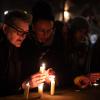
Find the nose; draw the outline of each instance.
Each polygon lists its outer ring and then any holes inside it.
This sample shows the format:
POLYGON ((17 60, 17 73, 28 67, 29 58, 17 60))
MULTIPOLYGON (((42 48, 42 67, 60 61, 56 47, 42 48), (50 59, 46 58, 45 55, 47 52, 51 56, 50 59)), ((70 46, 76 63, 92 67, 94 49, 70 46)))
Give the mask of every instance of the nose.
POLYGON ((23 41, 26 37, 25 33, 24 35, 20 36, 20 40, 23 41))
POLYGON ((46 38, 46 37, 48 33, 45 31, 44 31, 42 36, 44 37, 42 38, 46 38))

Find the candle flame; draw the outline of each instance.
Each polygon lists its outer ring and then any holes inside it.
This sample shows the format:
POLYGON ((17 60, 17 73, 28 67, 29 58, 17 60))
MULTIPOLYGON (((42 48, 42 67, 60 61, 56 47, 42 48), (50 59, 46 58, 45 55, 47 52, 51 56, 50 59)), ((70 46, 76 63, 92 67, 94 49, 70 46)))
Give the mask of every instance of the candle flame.
POLYGON ((26 86, 30 86, 29 81, 28 83, 27 81, 26 86))
POLYGON ((43 73, 44 72, 46 68, 46 64, 44 63, 43 62, 41 67, 40 65, 40 72, 43 73))

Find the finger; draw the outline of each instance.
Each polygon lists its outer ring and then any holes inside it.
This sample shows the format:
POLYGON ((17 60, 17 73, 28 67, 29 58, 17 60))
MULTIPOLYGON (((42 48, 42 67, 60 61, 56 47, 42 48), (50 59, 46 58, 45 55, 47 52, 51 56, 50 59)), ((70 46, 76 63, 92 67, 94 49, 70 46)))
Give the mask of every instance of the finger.
POLYGON ((45 79, 41 79, 37 81, 37 84, 41 84, 41 83, 45 82, 45 79))
POLYGON ((50 67, 47 71, 48 74, 51 75, 55 75, 55 71, 51 68, 50 67))
POLYGON ((30 85, 33 86, 38 86, 38 84, 42 83, 46 80, 44 79, 40 79, 36 81, 30 81, 30 85))
POLYGON ((36 81, 43 80, 47 79, 46 78, 46 76, 43 76, 38 78, 37 77, 36 81))
POLYGON ((32 83, 34 82, 30 82, 30 87, 33 88, 37 87, 38 85, 36 82, 32 83))
POLYGON ((45 80, 46 78, 46 76, 44 74, 43 76, 37 77, 32 78, 31 80, 33 83, 41 80, 45 80))
POLYGON ((32 74, 31 78, 40 77, 41 75, 41 73, 37 73, 33 75, 32 74))
POLYGON ((46 74, 42 73, 44 74, 39 73, 34 75, 33 76, 32 74, 31 79, 43 77, 46 77, 46 74))

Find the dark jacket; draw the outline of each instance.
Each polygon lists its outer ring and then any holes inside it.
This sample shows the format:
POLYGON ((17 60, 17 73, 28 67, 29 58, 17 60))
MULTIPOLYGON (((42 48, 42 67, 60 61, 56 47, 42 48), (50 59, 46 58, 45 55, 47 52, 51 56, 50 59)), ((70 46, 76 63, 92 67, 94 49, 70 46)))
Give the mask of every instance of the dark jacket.
POLYGON ((69 80, 69 84, 70 84, 74 85, 73 81, 75 77, 82 75, 86 75, 90 73, 96 72, 100 72, 100 59, 99 61, 100 57, 100 41, 98 38, 98 41, 94 44, 88 43, 88 45, 84 43, 80 43, 74 42, 69 45, 66 51, 67 51, 66 56, 66 63, 68 64, 69 68, 68 72, 67 70, 67 75, 69 80))
POLYGON ((18 54, 19 50, 18 52, 18 48, 17 48, 11 44, 9 42, 4 34, 4 33, 1 29, 0 31, 0 95, 5 95, 14 94, 18 92, 19 87, 20 87, 22 82, 21 79, 21 65, 18 54))
MULTIPOLYGON (((30 74, 38 72, 40 67, 43 62, 46 63, 46 69, 51 68, 53 68, 56 73, 56 78, 59 82, 60 83, 63 73, 62 75, 65 66, 64 63, 64 57, 62 56, 64 56, 63 52, 64 54, 63 50, 65 50, 60 46, 62 46, 61 44, 57 44, 57 41, 55 44, 55 41, 52 41, 52 43, 48 45, 46 45, 39 43, 32 37, 30 38, 32 39, 27 38, 23 44, 22 52, 24 61, 23 60, 24 64, 23 62, 24 65, 22 66, 27 66, 31 68, 31 69, 32 70, 28 69, 25 71, 29 70, 27 71, 31 73, 28 73, 29 76, 30 74)), ((23 75, 26 76, 28 75, 23 75)))

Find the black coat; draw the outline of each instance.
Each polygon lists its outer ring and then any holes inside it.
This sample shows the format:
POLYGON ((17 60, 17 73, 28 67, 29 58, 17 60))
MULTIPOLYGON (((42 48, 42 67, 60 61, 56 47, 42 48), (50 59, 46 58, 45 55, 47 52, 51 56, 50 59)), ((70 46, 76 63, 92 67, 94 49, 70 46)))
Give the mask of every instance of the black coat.
POLYGON ((39 43, 32 37, 31 39, 27 38, 23 44, 22 49, 22 53, 21 53, 23 57, 22 60, 23 58, 23 65, 26 69, 27 66, 27 69, 24 76, 28 76, 39 71, 40 65, 41 67, 42 62, 45 62, 46 64, 46 69, 51 68, 53 68, 56 73, 56 80, 57 78, 59 85, 60 83, 60 81, 64 79, 62 79, 63 77, 63 70, 65 70, 64 54, 64 47, 63 49, 62 44, 57 44, 57 42, 53 41, 52 42, 50 45, 44 45, 40 43, 39 43), (29 72, 28 75, 26 75, 27 71, 29 72))
POLYGON ((94 44, 89 43, 88 45, 87 45, 83 43, 78 43, 76 42, 72 43, 69 45, 68 46, 66 52, 67 50, 66 55, 66 63, 68 64, 69 68, 68 67, 69 71, 68 69, 67 74, 69 80, 69 84, 74 85, 73 81, 75 77, 82 75, 86 75, 90 73, 96 72, 100 72, 100 41, 98 38, 98 41, 94 44))
POLYGON ((14 94, 18 92, 19 87, 20 87, 22 82, 21 79, 22 79, 21 74, 21 64, 18 54, 19 50, 18 52, 18 48, 15 47, 11 44, 9 42, 4 34, 2 30, 0 30, 0 95, 5 95, 14 94))

